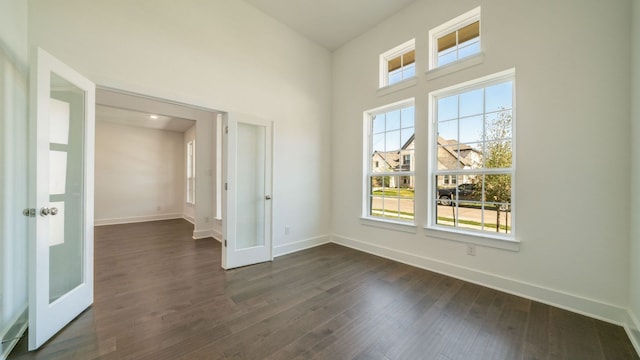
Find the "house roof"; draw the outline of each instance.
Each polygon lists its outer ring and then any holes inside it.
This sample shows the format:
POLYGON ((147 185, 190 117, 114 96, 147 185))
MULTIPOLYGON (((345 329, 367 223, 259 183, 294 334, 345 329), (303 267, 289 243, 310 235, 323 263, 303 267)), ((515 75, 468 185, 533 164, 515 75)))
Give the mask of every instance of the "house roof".
MULTIPOLYGON (((459 143, 455 140, 447 140, 438 135, 438 145, 442 145, 438 149, 443 149, 446 153, 450 154, 454 159, 458 161, 465 166, 472 166, 473 164, 472 160, 467 157, 470 152, 474 152, 480 155, 482 154, 477 150, 468 145, 459 143), (453 151, 453 145, 457 145, 458 151, 453 151)), ((438 160, 444 164, 446 162, 441 159, 440 152, 438 150, 438 160)), ((452 168, 451 167, 445 164, 448 168, 452 168)))

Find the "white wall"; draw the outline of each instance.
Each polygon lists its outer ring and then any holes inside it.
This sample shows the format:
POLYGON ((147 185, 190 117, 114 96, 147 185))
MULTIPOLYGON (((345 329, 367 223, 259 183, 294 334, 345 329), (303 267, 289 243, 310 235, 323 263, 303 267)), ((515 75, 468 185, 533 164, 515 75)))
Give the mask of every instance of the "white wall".
MULTIPOLYGON (((192 204, 188 204, 184 200, 183 207, 183 217, 193 223, 195 223, 195 208, 192 204)), ((183 147, 184 155, 185 161, 186 159, 187 149, 187 145, 189 141, 195 140, 196 132, 196 127, 195 125, 184 133, 184 143, 183 147)), ((184 177, 186 180, 187 172, 187 166, 185 162, 184 171, 184 177)), ((183 190, 185 199, 186 201, 186 182, 183 190)))
POLYGON ((630 310, 635 323, 635 327, 633 333, 636 347, 640 353, 640 235, 640 190, 638 186, 640 182, 640 73, 640 0, 632 0, 632 62, 631 75, 632 80, 631 101, 632 110, 631 117, 631 150, 632 163, 631 186, 631 219, 630 223, 631 227, 630 276, 630 310))
POLYGON ((626 317, 629 277, 629 200, 627 190, 630 186, 629 89, 629 1, 551 1, 468 0, 452 2, 417 0, 415 3, 338 50, 333 57, 332 198, 332 221, 335 241, 414 264, 614 321, 623 321, 626 317), (466 256, 466 244, 426 236, 426 184, 427 158, 417 158, 427 153, 427 102, 428 92, 514 67, 516 71, 517 113, 517 165, 516 194, 517 238, 522 244, 519 252, 477 247, 477 256, 466 256), (416 198, 417 234, 409 234, 362 225, 360 221, 362 198, 362 111, 416 96, 416 198), (428 30, 479 5, 482 6, 483 63, 456 73, 426 81, 428 30), (377 96, 379 54, 414 37, 416 41, 418 85, 384 96, 377 96))
POLYGON ((184 166, 183 133, 127 126, 96 120, 95 176, 95 223, 98 225, 177 218, 182 218, 184 198, 184 166))
POLYGON ((27 3, 20 0, 0 0, 0 341, 0 359, 4 357, 16 342, 8 340, 19 335, 16 331, 24 330, 26 319, 27 293, 27 218, 22 215, 22 209, 28 207, 27 187, 28 139, 27 134, 28 112, 28 88, 27 3))
POLYGON ((30 43, 41 46, 100 85, 116 88, 223 111, 245 113, 274 121, 275 140, 274 151, 274 242, 277 254, 329 239, 330 180, 329 171, 330 165, 331 53, 241 1, 216 0, 212 1, 191 0, 178 2, 167 0, 114 1, 32 0, 29 4, 30 43), (291 235, 284 235, 285 224, 291 226, 291 235))
POLYGON ((215 167, 214 163, 215 155, 215 145, 216 137, 215 130, 216 116, 212 113, 211 118, 206 121, 197 121, 195 130, 196 148, 196 184, 195 189, 196 193, 195 216, 197 220, 195 224, 193 238, 198 239, 214 236, 215 186, 215 167))

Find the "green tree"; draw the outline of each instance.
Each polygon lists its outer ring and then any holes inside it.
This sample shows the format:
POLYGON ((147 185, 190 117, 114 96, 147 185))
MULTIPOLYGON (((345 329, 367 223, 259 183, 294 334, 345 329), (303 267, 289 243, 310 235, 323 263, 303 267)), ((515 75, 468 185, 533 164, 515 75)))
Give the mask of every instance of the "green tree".
MULTIPOLYGON (((487 142, 484 158, 485 168, 499 169, 500 168, 510 168, 512 164, 512 115, 510 111, 503 110, 497 113, 497 117, 487 124, 485 138, 487 142)), ((489 174, 484 176, 484 199, 485 201, 494 203, 493 207, 496 212, 496 232, 500 232, 500 219, 501 211, 509 210, 510 205, 503 205, 511 203, 511 186, 512 180, 510 174, 489 174)), ((505 226, 505 232, 508 232, 508 226, 505 226)))

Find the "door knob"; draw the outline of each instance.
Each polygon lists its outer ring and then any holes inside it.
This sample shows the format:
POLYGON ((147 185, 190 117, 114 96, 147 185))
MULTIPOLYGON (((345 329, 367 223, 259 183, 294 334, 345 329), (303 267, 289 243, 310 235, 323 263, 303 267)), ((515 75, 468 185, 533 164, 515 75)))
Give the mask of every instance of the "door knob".
POLYGON ((55 207, 52 207, 50 210, 50 214, 53 216, 57 215, 59 210, 55 207))
MULTIPOLYGON (((40 215, 44 217, 45 216, 49 215, 50 213, 50 209, 46 207, 44 207, 40 209, 40 215)), ((57 211, 56 212, 57 214, 57 211)))

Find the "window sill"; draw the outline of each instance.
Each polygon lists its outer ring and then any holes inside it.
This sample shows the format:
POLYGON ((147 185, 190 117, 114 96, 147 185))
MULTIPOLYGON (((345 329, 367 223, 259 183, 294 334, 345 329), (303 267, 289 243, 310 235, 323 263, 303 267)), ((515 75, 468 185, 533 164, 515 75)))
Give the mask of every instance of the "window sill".
POLYGON ((398 221, 386 220, 368 217, 361 217, 360 220, 361 224, 368 226, 376 227, 381 228, 415 234, 417 233, 417 229, 415 225, 411 223, 402 222, 398 221))
POLYGON ((494 248, 512 251, 516 252, 520 251, 520 242, 510 237, 504 236, 487 234, 483 233, 470 232, 462 230, 457 230, 436 226, 429 227, 425 227, 425 235, 429 237, 465 243, 494 248))
POLYGON ((484 57, 483 53, 479 53, 462 59, 455 62, 432 69, 426 72, 426 80, 432 80, 452 73, 457 72, 470 67, 480 64, 484 63, 484 57))
POLYGON ((417 85, 417 78, 416 76, 403 80, 397 83, 380 88, 377 91, 378 96, 383 96, 417 85))

